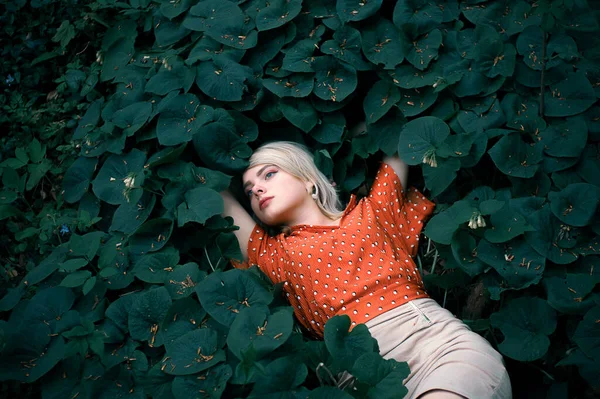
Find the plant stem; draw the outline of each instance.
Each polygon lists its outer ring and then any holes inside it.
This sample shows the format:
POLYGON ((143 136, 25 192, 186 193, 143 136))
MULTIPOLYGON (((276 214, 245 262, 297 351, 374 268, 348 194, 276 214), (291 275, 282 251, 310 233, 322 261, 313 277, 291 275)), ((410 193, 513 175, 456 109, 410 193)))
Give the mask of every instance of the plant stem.
POLYGON ((210 266, 214 273, 215 269, 215 268, 212 263, 207 250, 205 246, 204 248, 203 248, 208 261, 210 266))
POLYGON ((435 270, 436 264, 439 253, 436 249, 434 256, 433 264, 431 270, 431 274, 433 274, 435 270))

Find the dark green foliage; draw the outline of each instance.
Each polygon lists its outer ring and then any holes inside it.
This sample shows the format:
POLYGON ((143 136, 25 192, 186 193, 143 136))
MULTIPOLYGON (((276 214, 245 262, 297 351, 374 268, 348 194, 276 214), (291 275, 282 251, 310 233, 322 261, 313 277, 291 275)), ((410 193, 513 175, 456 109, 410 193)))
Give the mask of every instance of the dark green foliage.
POLYGON ((430 293, 492 343, 506 357, 515 395, 581 397, 597 395, 599 387, 600 284, 600 14, 597 0, 475 1, 248 0, 239 3, 213 0, 3 1, 1 10, 0 117, 0 222, 0 313, 0 397, 87 398, 195 398, 244 397, 249 398, 398 397, 406 393, 401 381, 410 373, 406 364, 383 359, 364 324, 351 329, 348 317, 334 317, 325 326, 325 341, 315 341, 302 334, 280 292, 258 269, 230 270, 230 260, 242 259, 231 218, 223 218, 220 192, 232 185, 234 190, 254 148, 274 138, 304 142, 314 153, 317 166, 337 183, 342 199, 366 183, 376 165, 366 158, 397 153, 414 168, 415 184, 437 203, 436 213, 428 222, 418 261, 430 293), (355 375, 355 390, 335 387, 342 371, 355 375), (364 119, 364 132, 349 128, 364 119))

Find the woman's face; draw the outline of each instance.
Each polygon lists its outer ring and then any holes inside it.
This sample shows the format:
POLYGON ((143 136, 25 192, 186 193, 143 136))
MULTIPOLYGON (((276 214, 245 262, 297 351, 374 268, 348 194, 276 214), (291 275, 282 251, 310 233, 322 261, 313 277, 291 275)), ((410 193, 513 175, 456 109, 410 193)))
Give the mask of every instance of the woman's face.
POLYGON ((309 193, 312 185, 286 172, 276 165, 270 164, 260 164, 246 170, 243 177, 244 190, 249 199, 253 211, 263 223, 272 226, 300 224, 302 214, 307 211, 311 201, 314 202, 309 193))

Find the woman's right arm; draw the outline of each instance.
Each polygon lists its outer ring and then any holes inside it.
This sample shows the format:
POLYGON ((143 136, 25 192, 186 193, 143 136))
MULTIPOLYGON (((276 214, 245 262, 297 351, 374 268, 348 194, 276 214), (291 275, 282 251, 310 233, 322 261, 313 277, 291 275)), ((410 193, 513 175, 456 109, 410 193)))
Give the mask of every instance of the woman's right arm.
POLYGON ((239 230, 235 230, 234 233, 237 238, 238 239, 241 251, 244 257, 244 261, 248 261, 248 241, 256 223, 255 222, 250 215, 242 206, 229 190, 226 190, 220 193, 224 202, 224 209, 223 216, 229 216, 233 218, 236 225, 239 226, 239 230))

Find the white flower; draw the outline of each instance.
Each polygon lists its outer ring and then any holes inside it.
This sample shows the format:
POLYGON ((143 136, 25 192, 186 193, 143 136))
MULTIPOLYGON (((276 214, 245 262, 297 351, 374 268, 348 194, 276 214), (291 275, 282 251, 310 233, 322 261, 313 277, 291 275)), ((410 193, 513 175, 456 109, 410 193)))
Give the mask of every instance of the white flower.
POLYGON ((123 181, 126 187, 130 189, 134 187, 135 183, 135 176, 129 176, 125 178, 124 177, 123 181))
POLYGON ((477 226, 480 227, 486 227, 485 219, 479 214, 477 217, 477 226))

